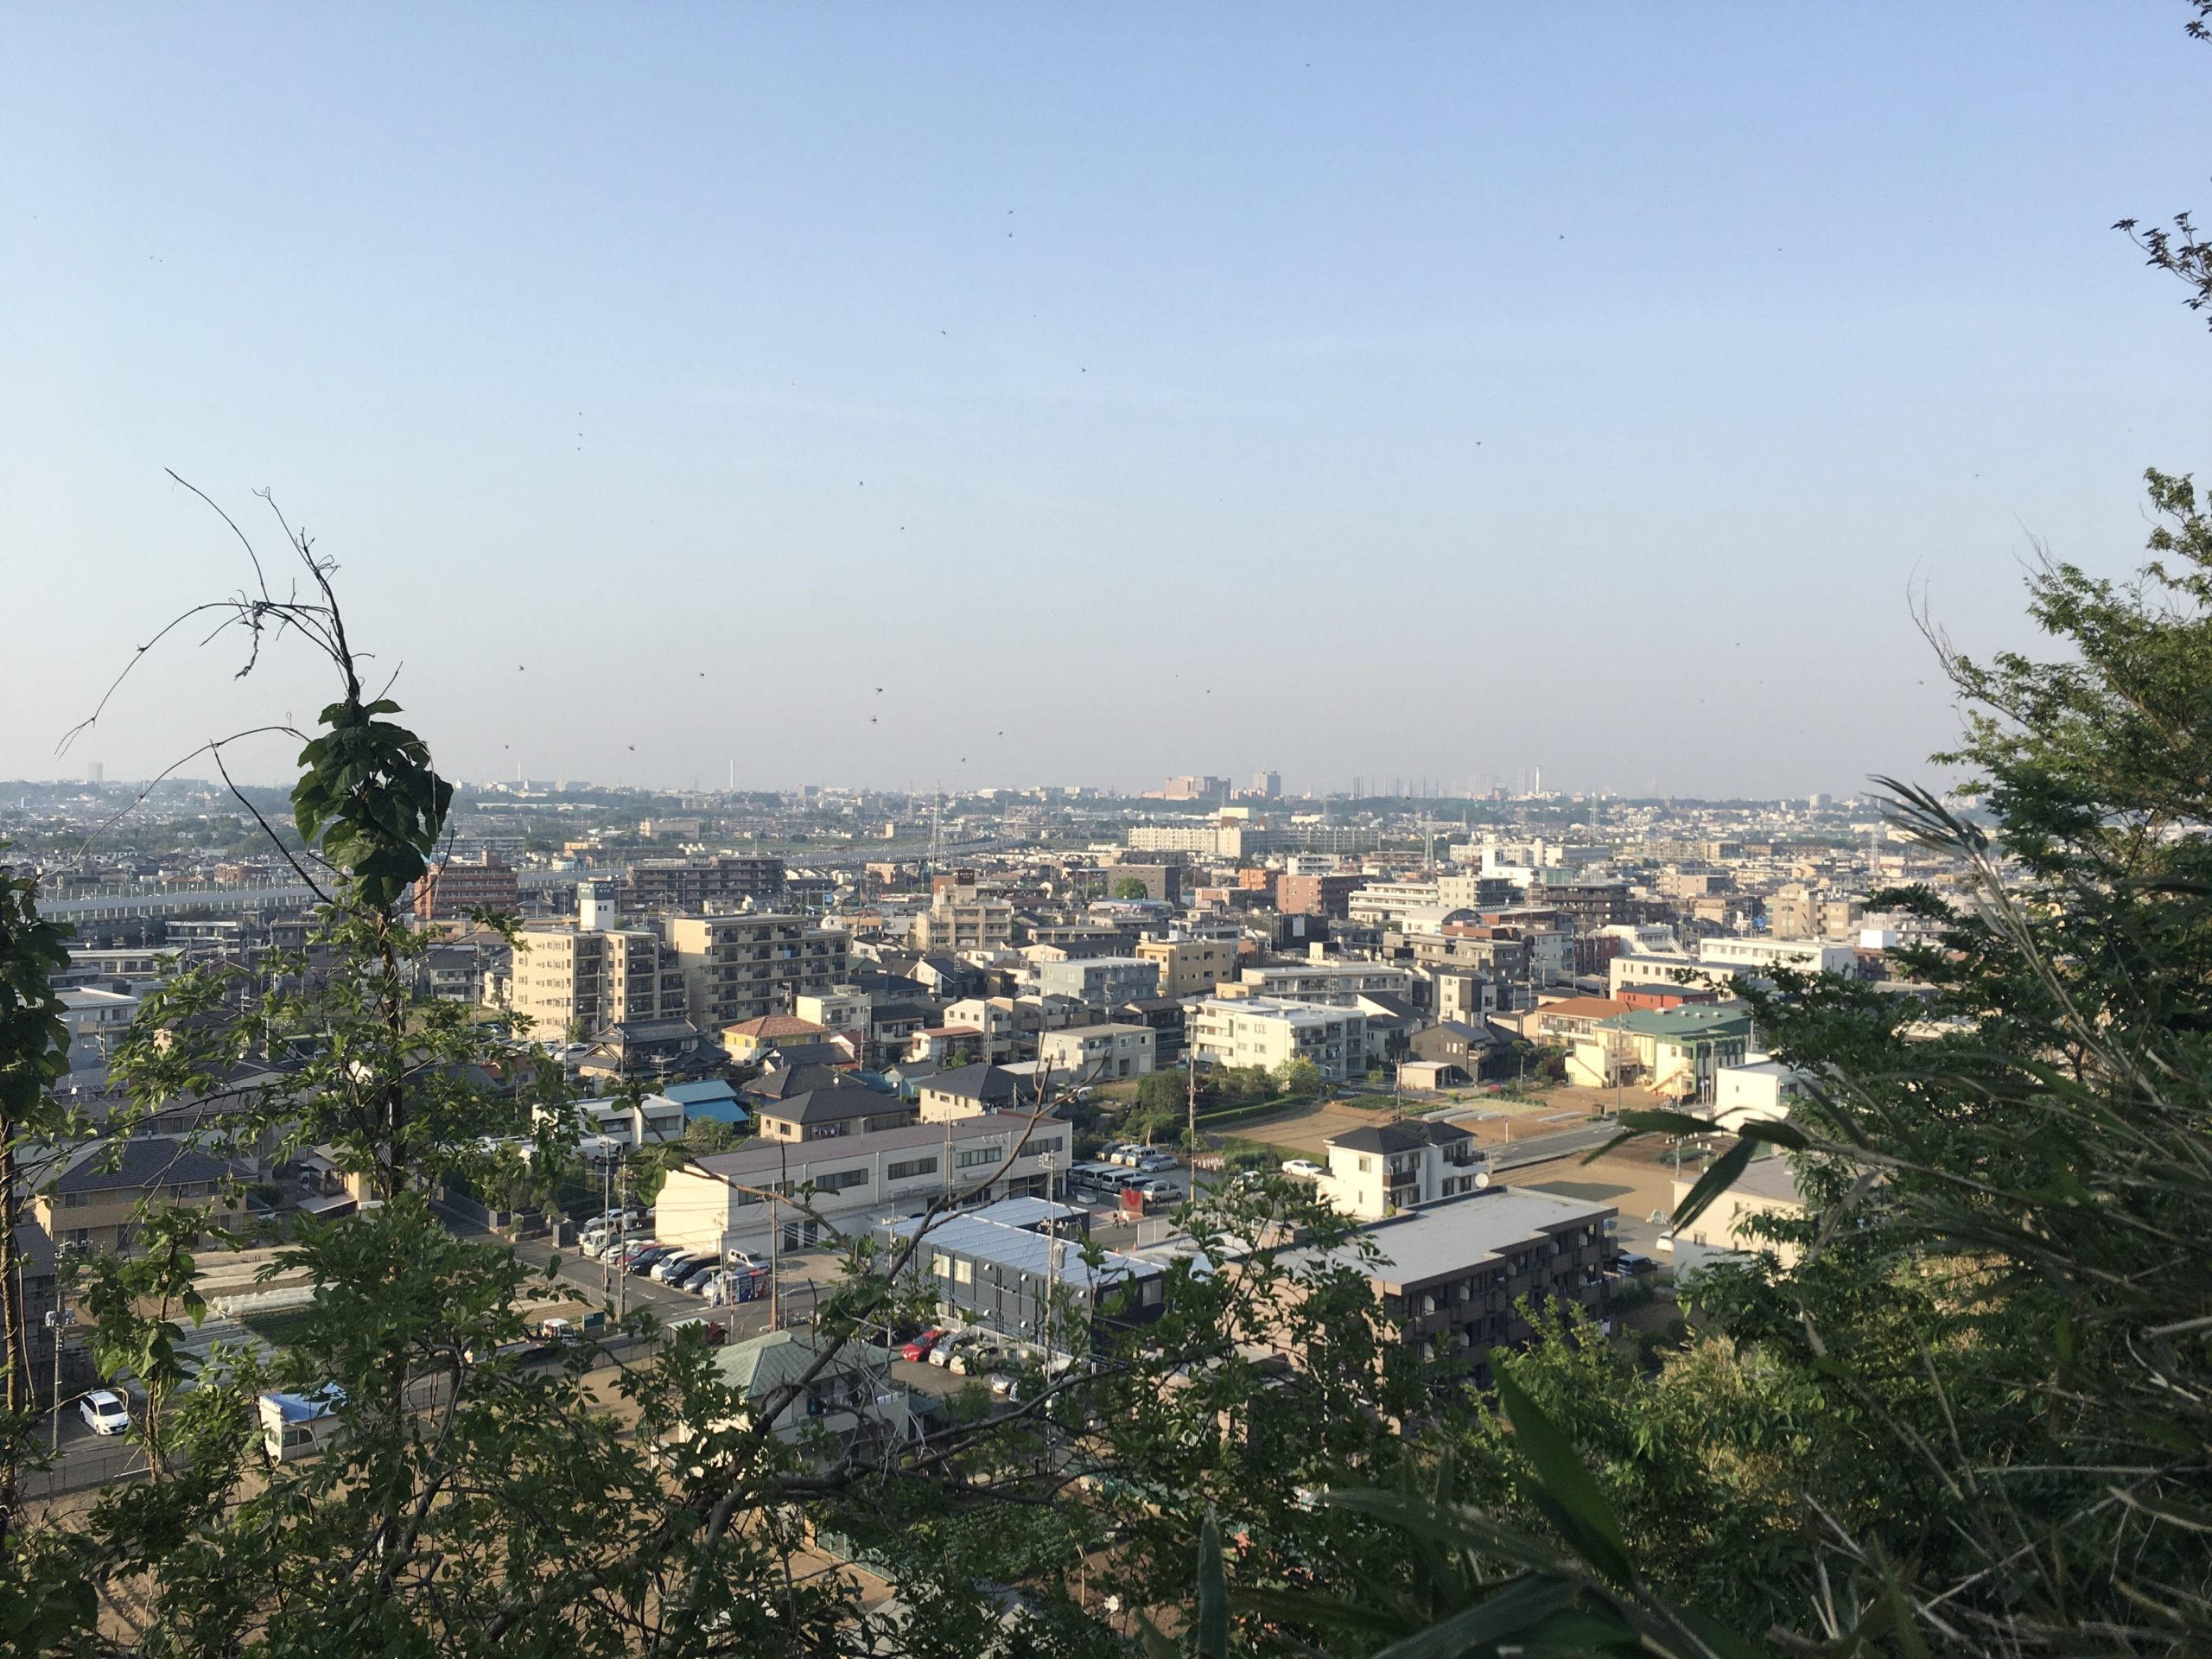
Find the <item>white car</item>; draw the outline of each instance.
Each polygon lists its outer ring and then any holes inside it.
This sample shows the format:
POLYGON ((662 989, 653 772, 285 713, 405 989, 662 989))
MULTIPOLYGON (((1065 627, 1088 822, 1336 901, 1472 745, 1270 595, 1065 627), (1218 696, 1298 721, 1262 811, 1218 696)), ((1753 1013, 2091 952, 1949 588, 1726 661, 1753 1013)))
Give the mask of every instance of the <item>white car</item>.
POLYGON ((126 1433, 130 1424, 126 1402, 118 1395, 111 1390, 99 1389, 90 1392, 79 1402, 80 1415, 94 1433, 102 1435, 126 1433))
POLYGON ((1325 1173, 1320 1165, 1306 1159, 1294 1159, 1282 1163, 1281 1169, 1284 1174, 1307 1179, 1317 1179, 1325 1173))

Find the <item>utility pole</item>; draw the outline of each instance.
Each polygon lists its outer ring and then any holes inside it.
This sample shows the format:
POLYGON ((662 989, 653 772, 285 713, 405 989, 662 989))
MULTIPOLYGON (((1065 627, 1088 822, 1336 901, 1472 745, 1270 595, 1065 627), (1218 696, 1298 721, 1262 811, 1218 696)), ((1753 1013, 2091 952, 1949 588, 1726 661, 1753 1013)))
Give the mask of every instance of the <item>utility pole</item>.
POLYGON ((54 1354, 52 1401, 53 1414, 50 1450, 58 1455, 59 1433, 62 1402, 60 1391, 61 1348, 64 1333, 75 1323, 75 1309, 68 1307, 57 1291, 57 1307, 47 1311, 43 1323, 52 1333, 54 1354))

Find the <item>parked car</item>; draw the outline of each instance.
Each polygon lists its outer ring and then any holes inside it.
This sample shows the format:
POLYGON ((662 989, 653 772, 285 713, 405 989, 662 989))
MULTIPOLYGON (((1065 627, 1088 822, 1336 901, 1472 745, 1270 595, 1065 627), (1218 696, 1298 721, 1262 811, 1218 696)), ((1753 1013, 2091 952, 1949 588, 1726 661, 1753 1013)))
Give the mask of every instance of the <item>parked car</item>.
POLYGON ((650 1275, 657 1282, 672 1284, 679 1278, 697 1268, 707 1264, 705 1258, 688 1251, 672 1251, 653 1265, 650 1275))
POLYGON ((993 1395, 996 1396, 1006 1397, 1013 1394, 1015 1385, 1015 1377, 1010 1374, 1003 1371, 993 1373, 985 1379, 993 1395))
POLYGON ((126 1432, 130 1426, 129 1408, 121 1395, 112 1390, 99 1389, 86 1394, 79 1402, 80 1415, 95 1433, 102 1435, 117 1434, 126 1432))
POLYGON ((954 1337, 941 1338, 927 1352, 926 1360, 929 1364, 950 1370, 953 1368, 955 1360, 964 1342, 963 1338, 954 1337))
POLYGON ((626 1271, 634 1274, 649 1274, 653 1267, 672 1252, 671 1246, 649 1245, 632 1252, 626 1257, 624 1265, 626 1271))
POLYGON ((1174 1198, 1180 1197, 1179 1190, 1171 1183, 1155 1179, 1141 1178, 1128 1184, 1125 1190, 1136 1192, 1148 1203, 1174 1198))
POLYGON ((673 1282, 676 1288, 694 1295, 705 1295, 711 1281, 721 1272, 720 1268, 712 1262, 706 1262, 694 1268, 673 1282))
POLYGON ((949 1367, 955 1375, 978 1376, 988 1374, 1004 1362, 1006 1355, 995 1344, 979 1342, 970 1344, 964 1344, 957 1350, 949 1367))
POLYGON ((1141 1154, 1135 1166, 1141 1172, 1179 1168, 1179 1160, 1173 1154, 1156 1148, 1141 1154))
POLYGON ((1282 1173, 1287 1175, 1307 1179, 1318 1179, 1325 1173, 1321 1166, 1309 1160, 1302 1159, 1294 1159, 1285 1161, 1281 1166, 1282 1173))
POLYGON ((1615 1267, 1618 1271, 1628 1274, 1638 1274, 1656 1269, 1658 1265, 1654 1258, 1635 1252, 1624 1252, 1615 1258, 1615 1267))
POLYGON ((919 1362, 925 1360, 934 1347, 947 1335, 942 1328, 933 1327, 919 1333, 905 1344, 900 1351, 901 1357, 910 1362, 919 1362))

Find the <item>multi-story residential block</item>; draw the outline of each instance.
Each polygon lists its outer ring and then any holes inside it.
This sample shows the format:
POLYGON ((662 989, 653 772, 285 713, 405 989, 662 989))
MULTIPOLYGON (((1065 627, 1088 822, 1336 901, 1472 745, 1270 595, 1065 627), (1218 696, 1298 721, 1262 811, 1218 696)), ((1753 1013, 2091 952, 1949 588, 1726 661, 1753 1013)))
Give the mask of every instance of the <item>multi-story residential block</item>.
POLYGON ((772 1050, 794 1046, 812 1046, 827 1039, 831 1034, 827 1027, 802 1015, 775 1014, 736 1022, 724 1028, 721 1035, 722 1045, 734 1064, 748 1065, 764 1062, 772 1050))
POLYGON ((849 980, 849 936, 843 930, 789 914, 750 913, 739 915, 675 916, 662 918, 662 931, 682 970, 690 1018, 703 1027, 719 1028, 789 1009, 799 994, 826 994, 849 980))
POLYGON ((1323 874, 1285 874, 1275 880, 1275 906, 1281 913, 1317 916, 1335 919, 1347 919, 1351 899, 1366 881, 1366 877, 1353 872, 1332 872, 1323 874))
POLYGON ((978 1205, 1012 1196, 1049 1197, 1071 1167, 1072 1127, 1060 1120, 997 1113, 815 1141, 767 1142, 699 1160, 700 1169, 671 1171, 657 1202, 655 1234, 680 1248, 712 1254, 741 1250, 765 1260, 774 1233, 782 1249, 795 1249, 868 1231, 884 1214, 910 1214, 942 1198, 978 1205), (811 1187, 806 1214, 769 1196, 811 1187))
POLYGON ((1039 994, 1076 998, 1094 1010, 1104 1012, 1123 1002, 1157 995, 1160 969, 1157 963, 1140 957, 1099 957, 1033 964, 1033 970, 1039 994))
POLYGON ((1416 976, 1407 969, 1383 963, 1320 961, 1247 967, 1240 971, 1236 995, 1351 1007, 1362 995, 1382 995, 1412 1001, 1416 976))
POLYGON ((1173 938, 1140 941, 1133 953, 1137 959, 1155 963, 1159 969, 1158 995, 1179 998, 1211 995, 1224 981, 1236 976, 1238 949, 1235 941, 1215 938, 1173 938))
POLYGON ((779 855, 722 855, 703 857, 644 860, 630 867, 624 877, 627 906, 643 912, 697 912, 711 906, 736 905, 751 899, 756 905, 771 906, 783 895, 785 881, 785 861, 779 855))
POLYGON ((1211 822, 1202 824, 1135 825, 1126 832, 1126 845, 1133 850, 1193 854, 1210 858, 1217 854, 1220 833, 1217 826, 1211 822))
POLYGON ((507 981, 509 1004, 526 1034, 537 1041, 561 1042, 576 1030, 590 1039, 619 1024, 685 1018, 688 1000, 683 976, 673 953, 658 936, 645 930, 589 931, 559 924, 527 925, 520 931, 507 981))
POLYGON ((1434 910, 1440 903, 1438 884, 1433 881, 1402 881, 1367 880, 1350 895, 1345 911, 1350 920, 1387 927, 1400 926, 1410 912, 1434 910))
POLYGON ((1329 1138, 1326 1173, 1316 1182, 1319 1193, 1344 1213, 1363 1220, 1376 1220, 1402 1211, 1465 1195, 1487 1185, 1487 1162, 1469 1130, 1449 1123, 1425 1119, 1358 1128, 1329 1138))
POLYGON ((950 890, 938 893, 928 910, 915 917, 912 940, 918 950, 957 953, 1011 949, 1014 907, 1009 900, 981 896, 971 890, 950 890))
POLYGON ((1326 1081, 1338 1082, 1363 1073, 1367 1061, 1366 1017, 1354 1009, 1252 997, 1234 999, 1208 999, 1194 1006, 1187 1020, 1187 1045, 1197 1065, 1257 1065, 1271 1070, 1295 1058, 1312 1061, 1326 1081))
POLYGON ((865 1041, 869 1037, 873 1007, 872 994, 849 986, 841 986, 826 992, 803 992, 794 997, 794 1012, 799 1018, 813 1022, 829 1032, 849 1033, 865 1041))
POLYGON ((67 988, 58 991, 63 1024, 68 1033, 68 1061, 73 1074, 96 1081, 105 1077, 111 1055, 129 1033, 142 1003, 141 996, 130 993, 101 988, 67 988))
POLYGON ((512 915, 520 908, 518 875, 493 853, 486 852, 476 861, 453 860, 430 867, 416 884, 413 911, 418 922, 461 920, 470 909, 484 908, 512 915))
POLYGON ((1777 940, 1834 939, 1852 935, 1861 919, 1861 908, 1857 900, 1846 896, 1817 893, 1802 883, 1785 885, 1773 894, 1769 905, 1770 932, 1777 940))
POLYGON ((1729 938, 1707 938, 1700 942, 1699 957, 1700 963, 1764 975, 1778 968, 1802 974, 1827 973, 1849 976, 1856 968, 1856 950, 1853 944, 1817 939, 1729 938))
POLYGON ((1054 1080, 1080 1084, 1146 1076, 1156 1069, 1156 1035, 1149 1027, 1139 1024, 1106 1024, 1047 1033, 1039 1040, 1039 1059, 1050 1065, 1054 1080))
MULTIPOLYGON (((1349 1241, 1333 1254, 1367 1277, 1380 1303, 1381 1314, 1405 1344, 1429 1353, 1445 1375, 1491 1383, 1490 1355, 1524 1344, 1533 1334, 1517 1303, 1572 1302, 1599 1316, 1604 1312, 1606 1226, 1616 1209, 1530 1192, 1493 1189, 1401 1214, 1360 1229, 1356 1242, 1376 1253, 1363 1257, 1349 1241)), ((1296 1272, 1324 1252, 1285 1255, 1282 1264, 1296 1272)), ((1294 1366, 1300 1354, 1287 1342, 1285 1354, 1294 1366)))

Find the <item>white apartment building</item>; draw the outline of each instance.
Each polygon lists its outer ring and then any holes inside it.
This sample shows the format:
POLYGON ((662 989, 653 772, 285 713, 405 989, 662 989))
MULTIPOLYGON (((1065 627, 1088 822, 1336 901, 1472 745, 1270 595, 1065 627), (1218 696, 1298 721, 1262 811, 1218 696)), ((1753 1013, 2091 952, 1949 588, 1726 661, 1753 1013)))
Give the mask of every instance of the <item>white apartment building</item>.
POLYGON ((554 923, 521 929, 506 988, 510 1007, 524 1024, 522 1033, 539 1041, 562 1043, 575 1027, 588 1036, 631 1020, 683 1017, 687 1011, 684 977, 672 953, 657 935, 647 930, 589 931, 554 923))
POLYGON ((129 1033, 143 1000, 137 995, 104 989, 64 988, 56 993, 62 1005, 61 1018, 69 1037, 68 1058, 71 1070, 82 1082, 105 1077, 111 1053, 129 1033))
POLYGON ((1720 938, 1700 940, 1699 956, 1701 963, 1725 966, 1738 971, 1766 974, 1778 968, 1805 974, 1824 973, 1849 976, 1855 967, 1856 953, 1853 944, 1829 940, 1720 938))
POLYGON ((1080 1084, 1145 1076, 1156 1070, 1156 1034, 1149 1027, 1125 1024, 1109 1024, 1045 1033, 1039 1041, 1039 1056, 1056 1080, 1080 1084))
POLYGON ((1034 964, 1032 969, 1039 995, 1073 996, 1095 1009, 1109 1010, 1128 1001, 1158 995, 1160 964, 1138 957, 1095 957, 1034 964))
POLYGON ((1368 962, 1312 962, 1243 968, 1235 995, 1351 1007, 1361 995, 1384 995, 1411 1001, 1415 980, 1414 970, 1390 964, 1368 962))
POLYGON ((1317 1192, 1339 1211, 1360 1220, 1375 1220, 1421 1205, 1469 1194, 1488 1185, 1486 1159, 1466 1128, 1430 1119, 1357 1128, 1329 1139, 1327 1172, 1317 1181, 1317 1192))
POLYGON ((1269 1071, 1295 1058, 1313 1061, 1326 1081, 1340 1082, 1365 1071, 1367 1042, 1365 1014, 1355 1009, 1253 997, 1232 999, 1209 999, 1196 1005, 1186 1016, 1186 1041, 1196 1064, 1264 1067, 1269 1071))
POLYGON ((669 917, 662 920, 663 931, 682 971, 690 1018, 703 1029, 712 1030, 790 1010, 799 995, 827 995, 849 978, 849 935, 841 928, 823 925, 816 919, 789 913, 669 917))
POLYGON ((794 996, 792 1012, 798 1018, 817 1024, 829 1032, 855 1033, 864 1039, 870 1033, 873 1005, 871 994, 851 987, 838 987, 825 992, 802 992, 794 996))
POLYGON ((1400 926, 1409 913, 1433 909, 1442 901, 1435 881, 1373 881, 1354 891, 1348 900, 1347 912, 1350 921, 1389 928, 1400 926))
POLYGON ((1199 825, 1176 824, 1135 826, 1127 831, 1126 841, 1128 850, 1179 852, 1214 857, 1219 850, 1220 830, 1216 824, 1199 825))
POLYGON ((656 1203, 655 1236, 679 1248, 711 1254, 741 1250, 765 1262, 772 1246, 790 1251, 867 1233, 885 1217, 915 1215, 948 1195, 969 1208, 1016 1196, 1052 1197, 1071 1167, 1072 1127, 1063 1121, 1007 1113, 988 1114, 820 1140, 759 1145, 699 1160, 700 1168, 671 1171, 656 1203), (768 1196, 795 1192, 811 1187, 806 1207, 817 1220, 768 1196))

